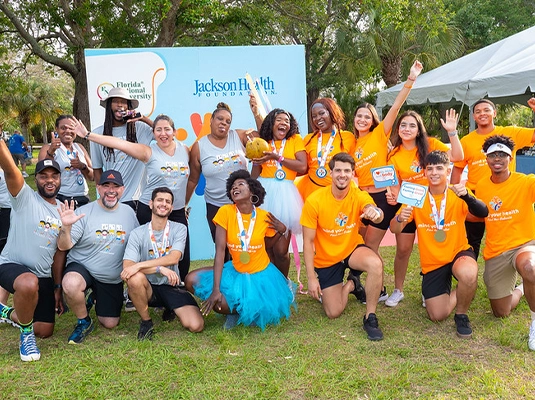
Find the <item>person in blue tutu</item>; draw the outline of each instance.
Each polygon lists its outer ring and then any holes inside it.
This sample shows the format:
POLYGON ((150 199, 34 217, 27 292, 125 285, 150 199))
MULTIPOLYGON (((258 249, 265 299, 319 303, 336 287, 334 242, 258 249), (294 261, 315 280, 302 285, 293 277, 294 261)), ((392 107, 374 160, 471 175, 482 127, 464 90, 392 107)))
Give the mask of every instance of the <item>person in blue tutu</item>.
POLYGON ((254 165, 251 174, 253 178, 257 178, 266 191, 266 195, 264 208, 269 212, 277 216, 286 226, 288 230, 277 242, 272 251, 268 250, 271 260, 284 275, 288 276, 290 264, 290 258, 288 250, 292 234, 301 234, 300 218, 303 202, 294 181, 298 174, 303 175, 307 172, 307 157, 302 139, 300 135, 297 122, 291 113, 278 108, 273 110, 267 115, 262 124, 259 133, 260 137, 266 140, 271 147, 271 152, 265 152, 262 158, 253 159, 254 165))
POLYGON ((273 247, 286 231, 286 226, 270 213, 258 207, 262 204, 266 193, 261 184, 252 178, 247 170, 239 170, 231 173, 226 183, 226 193, 233 203, 221 207, 213 220, 216 225, 216 253, 213 267, 202 268, 189 273, 186 279, 186 288, 202 300, 201 311, 205 317, 213 310, 218 313, 227 315, 224 328, 229 329, 238 324, 249 326, 257 326, 264 330, 266 326, 279 324, 282 318, 289 318, 292 306, 296 307, 295 298, 295 285, 284 276, 270 261, 267 250, 273 247), (225 250, 227 246, 233 259, 224 263, 225 250))

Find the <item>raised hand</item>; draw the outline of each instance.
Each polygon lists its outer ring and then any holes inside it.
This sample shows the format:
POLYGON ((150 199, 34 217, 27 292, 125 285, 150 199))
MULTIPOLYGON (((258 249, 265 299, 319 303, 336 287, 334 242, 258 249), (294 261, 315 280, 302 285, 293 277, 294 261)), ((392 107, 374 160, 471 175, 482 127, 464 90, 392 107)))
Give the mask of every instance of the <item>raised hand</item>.
POLYGON ((69 203, 66 199, 65 202, 60 204, 60 208, 57 209, 60 215, 62 226, 71 226, 86 215, 84 214, 77 215, 74 210, 75 206, 74 199, 69 203))
POLYGON ((81 121, 74 117, 72 118, 73 122, 71 125, 71 129, 74 131, 77 136, 81 138, 85 138, 87 136, 88 132, 87 128, 85 126, 81 121))
POLYGON ((446 120, 440 119, 442 125, 446 132, 450 133, 455 131, 457 127, 458 119, 458 115, 454 109, 453 108, 446 111, 446 120))
POLYGON ((413 64, 410 69, 409 78, 413 80, 415 80, 420 74, 423 69, 423 66, 420 61, 416 60, 413 64))

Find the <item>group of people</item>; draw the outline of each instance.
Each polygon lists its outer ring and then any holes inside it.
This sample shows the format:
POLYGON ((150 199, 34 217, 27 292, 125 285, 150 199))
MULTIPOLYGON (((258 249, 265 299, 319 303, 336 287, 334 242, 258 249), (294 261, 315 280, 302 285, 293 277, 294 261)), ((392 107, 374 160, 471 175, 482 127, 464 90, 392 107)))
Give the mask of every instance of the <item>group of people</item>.
MULTIPOLYGON (((494 127, 495 105, 482 98, 472 107, 478 128, 459 140, 456 111, 449 109, 441 123, 449 138, 449 146, 427 135, 421 116, 412 110, 397 116, 423 66, 416 60, 403 87, 385 118, 381 122, 373 106, 366 103, 356 108, 353 118, 354 132, 345 131, 345 115, 333 99, 319 98, 309 108, 313 132, 302 139, 294 115, 277 107, 262 119, 253 96, 249 101, 257 125, 256 129, 231 129, 232 112, 225 103, 218 104, 211 117, 209 134, 200 138, 189 148, 176 139, 174 122, 163 114, 154 119, 132 115, 138 104, 125 89, 113 88, 100 105, 106 109, 104 124, 92 132, 73 116, 59 116, 51 143, 41 149, 35 171, 36 193, 27 185, 4 144, 0 144, 0 160, 12 213, 7 243, 0 257, 0 286, 13 296, 13 307, 8 306, 4 294, 0 299, 0 318, 20 328, 20 358, 26 362, 41 358, 34 336, 47 337, 53 334, 55 315, 63 313, 65 302, 78 319, 68 343, 81 343, 96 326, 89 313, 93 305, 100 325, 111 329, 118 324, 123 306, 123 285, 141 319, 137 339, 152 339, 155 330, 148 307, 164 307, 168 320, 176 317, 191 333, 204 330, 204 316, 213 311, 225 315, 225 330, 239 324, 264 328, 288 318, 296 304, 296 285, 288 277, 290 263, 289 248, 296 234, 302 234, 309 295, 318 300, 329 319, 342 315, 351 294, 367 305, 362 324, 369 340, 384 339, 376 314, 379 301, 393 308, 404 298, 403 285, 416 232, 419 242, 423 300, 430 320, 446 320, 453 311, 458 337, 470 337, 473 333, 467 313, 477 287, 477 258, 483 231, 487 228, 484 278, 494 316, 507 316, 525 294, 532 316, 528 348, 535 350, 535 177, 514 172, 515 151, 535 142, 534 129, 494 127), (187 205, 203 175, 207 220, 215 247, 214 266, 190 272, 188 217, 187 205), (384 263, 378 249, 388 228, 397 236, 393 293, 389 296, 384 285, 384 263), (428 193, 421 208, 397 203, 402 181, 428 186, 428 193), (371 169, 392 164, 400 184, 386 188, 376 187, 371 169), (265 139, 272 150, 250 161, 245 156, 245 145, 254 135, 265 139), (89 203, 86 180, 96 181, 99 198, 89 203), (91 155, 74 140, 76 136, 90 143, 91 155), (468 166, 468 184, 460 183, 460 171, 468 166), (35 251, 25 251, 20 247, 30 238, 35 251), (451 277, 459 282, 454 290, 451 277), (200 308, 193 295, 201 300, 200 308)), ((535 111, 535 98, 527 103, 535 111)))

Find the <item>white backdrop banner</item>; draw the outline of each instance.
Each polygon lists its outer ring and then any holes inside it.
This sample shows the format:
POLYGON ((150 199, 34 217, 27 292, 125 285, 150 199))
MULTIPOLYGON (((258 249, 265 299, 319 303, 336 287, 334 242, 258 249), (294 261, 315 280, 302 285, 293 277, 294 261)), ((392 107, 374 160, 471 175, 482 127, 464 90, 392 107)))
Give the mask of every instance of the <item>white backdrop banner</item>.
MULTIPOLYGON (((272 107, 285 109, 291 112, 298 121, 302 136, 307 133, 306 88, 304 56, 304 46, 256 46, 236 47, 112 49, 89 49, 85 51, 90 112, 92 130, 104 122, 104 109, 98 104, 111 88, 120 87, 127 89, 133 98, 140 100, 138 110, 153 119, 160 114, 167 114, 174 120, 178 138, 190 147, 197 138, 209 133, 210 116, 219 101, 225 102, 231 107, 233 115, 232 128, 255 128, 255 123, 248 104, 250 87, 245 74, 250 75, 262 97, 266 96, 272 107)), ((191 250, 191 259, 208 259, 214 257, 214 249, 205 216, 205 206, 201 184, 190 202, 192 209, 189 222, 191 250)))

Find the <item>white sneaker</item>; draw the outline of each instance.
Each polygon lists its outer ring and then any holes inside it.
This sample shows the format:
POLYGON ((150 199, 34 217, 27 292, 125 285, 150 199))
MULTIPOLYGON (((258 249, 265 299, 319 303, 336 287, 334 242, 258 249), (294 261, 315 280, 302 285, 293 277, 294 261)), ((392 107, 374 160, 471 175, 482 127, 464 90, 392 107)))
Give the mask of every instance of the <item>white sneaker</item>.
POLYGON ((528 343, 528 346, 530 350, 535 351, 535 321, 532 321, 530 328, 528 343))
POLYGON ((22 175, 24 178, 28 178, 30 176, 24 171, 23 170, 22 175))
POLYGON ((397 306, 400 301, 404 299, 404 294, 398 289, 394 289, 393 293, 390 296, 385 302, 385 306, 393 307, 397 306))
POLYGON ((425 308, 426 308, 426 303, 425 298, 422 293, 422 307, 425 308))

